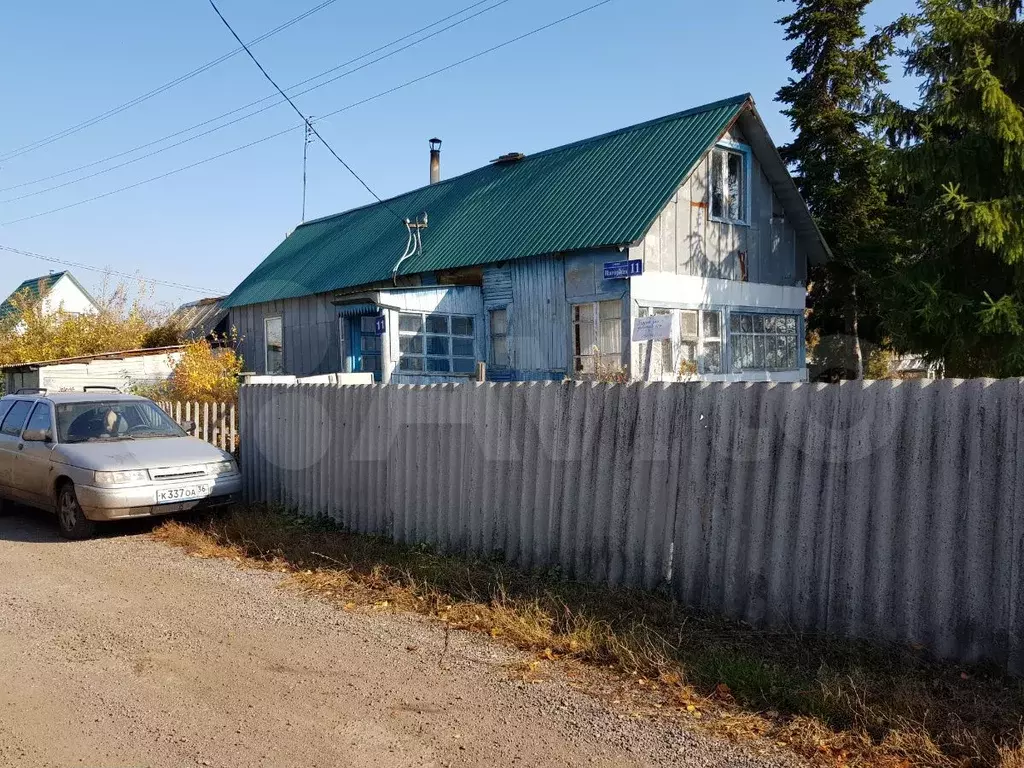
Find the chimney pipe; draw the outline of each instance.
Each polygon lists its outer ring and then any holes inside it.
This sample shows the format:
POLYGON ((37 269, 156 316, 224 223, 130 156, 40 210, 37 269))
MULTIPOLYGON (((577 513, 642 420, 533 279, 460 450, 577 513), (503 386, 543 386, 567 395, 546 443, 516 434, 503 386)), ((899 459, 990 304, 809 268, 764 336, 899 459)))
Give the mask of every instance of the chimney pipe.
POLYGON ((440 148, 442 143, 441 139, 435 137, 429 140, 430 150, 430 184, 437 184, 440 180, 440 148))

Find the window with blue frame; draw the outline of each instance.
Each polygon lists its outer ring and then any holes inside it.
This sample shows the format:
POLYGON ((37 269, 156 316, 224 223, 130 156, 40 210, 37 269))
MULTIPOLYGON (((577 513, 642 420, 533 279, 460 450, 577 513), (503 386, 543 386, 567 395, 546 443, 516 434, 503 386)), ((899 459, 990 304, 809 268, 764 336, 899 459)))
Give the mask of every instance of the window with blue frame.
POLYGON ((401 313, 399 317, 399 371, 413 373, 444 373, 469 374, 474 372, 476 360, 474 349, 474 317, 468 316, 437 314, 401 313))
POLYGON ((376 316, 362 316, 359 318, 360 324, 360 371, 377 374, 381 373, 381 337, 376 334, 376 316))

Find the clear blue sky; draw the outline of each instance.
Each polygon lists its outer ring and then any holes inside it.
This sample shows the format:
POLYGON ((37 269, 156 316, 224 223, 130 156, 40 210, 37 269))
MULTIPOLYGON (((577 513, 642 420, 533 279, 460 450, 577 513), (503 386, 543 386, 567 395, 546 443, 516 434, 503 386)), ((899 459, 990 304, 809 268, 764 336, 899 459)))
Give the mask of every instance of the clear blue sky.
MULTIPOLYGON (((777 144, 788 140, 791 131, 772 98, 789 74, 786 42, 775 20, 792 6, 770 0, 736 0, 727 4, 686 0, 612 0, 610 4, 419 84, 351 110, 318 124, 322 134, 382 197, 400 193, 427 182, 427 138, 443 138, 442 174, 448 176, 470 170, 507 151, 532 152, 743 92, 752 92, 777 144)), ((302 134, 300 130, 174 176, 67 210, 0 227, 0 245, 218 291, 230 291, 300 220, 302 134)), ((206 0, 102 0, 52 0, 46 3, 10 3, 3 11, 0 156, 120 105, 236 47, 206 0)), ((73 168, 177 131, 272 93, 271 88, 242 54, 171 90, 61 141, 0 163, 0 189, 73 168)), ((341 0, 253 48, 282 87, 301 81, 470 5, 472 0, 352 2, 341 0)), ((297 99, 306 114, 322 115, 450 63, 591 4, 594 0, 511 0, 444 34, 297 99)), ((223 130, 116 171, 34 197, 0 204, 0 223, 64 206, 163 173, 300 123, 285 104, 223 130)), ((312 218, 369 202, 369 194, 319 145, 310 148, 308 217, 312 218)), ((219 0, 220 9, 247 41, 316 5, 321 0, 219 0)), ((22 280, 60 267, 0 251, 0 294, 5 295, 22 280)), ((912 8, 913 0, 874 0, 868 24, 881 24, 912 8)), ((181 290, 158 286, 154 300, 171 305, 200 296, 181 290)), ((0 193, 4 201, 105 167, 0 193)), ((915 92, 897 67, 892 73, 896 96, 911 101, 915 92)), ((73 268, 87 288, 97 289, 103 276, 73 268)))

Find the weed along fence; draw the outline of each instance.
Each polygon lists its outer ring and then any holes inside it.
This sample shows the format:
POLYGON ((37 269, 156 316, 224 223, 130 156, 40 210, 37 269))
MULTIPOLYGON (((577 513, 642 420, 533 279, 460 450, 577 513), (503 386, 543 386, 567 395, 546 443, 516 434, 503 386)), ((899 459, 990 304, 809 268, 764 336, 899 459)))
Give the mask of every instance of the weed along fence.
POLYGON ((987 659, 1024 674, 1024 432, 1021 428, 1024 381, 940 380, 840 384, 474 384, 421 387, 292 385, 241 388, 241 454, 248 498, 330 517, 354 531, 437 545, 444 550, 501 556, 524 569, 558 567, 570 577, 618 586, 666 589, 688 605, 764 625, 924 644, 939 655, 968 661, 987 659))
POLYGON ((185 402, 160 402, 159 406, 178 423, 192 421, 196 426, 194 436, 219 447, 225 450, 234 451, 238 444, 238 413, 235 403, 185 402))

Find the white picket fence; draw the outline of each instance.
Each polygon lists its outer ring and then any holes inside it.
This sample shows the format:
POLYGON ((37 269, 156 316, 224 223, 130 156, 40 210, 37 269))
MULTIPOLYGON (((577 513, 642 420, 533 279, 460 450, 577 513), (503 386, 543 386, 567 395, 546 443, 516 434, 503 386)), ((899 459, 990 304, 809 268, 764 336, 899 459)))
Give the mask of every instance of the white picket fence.
POLYGON ((192 421, 196 424, 194 436, 225 450, 234 451, 238 444, 238 413, 235 403, 185 402, 159 402, 159 406, 177 422, 192 421))

